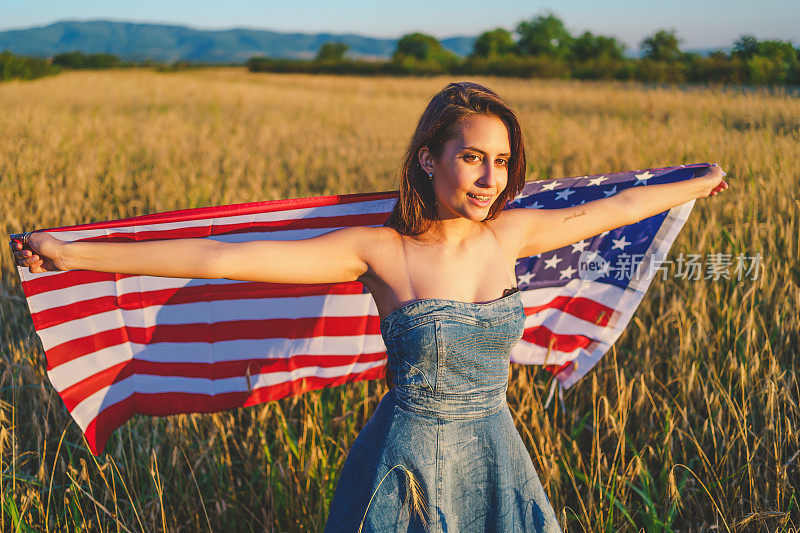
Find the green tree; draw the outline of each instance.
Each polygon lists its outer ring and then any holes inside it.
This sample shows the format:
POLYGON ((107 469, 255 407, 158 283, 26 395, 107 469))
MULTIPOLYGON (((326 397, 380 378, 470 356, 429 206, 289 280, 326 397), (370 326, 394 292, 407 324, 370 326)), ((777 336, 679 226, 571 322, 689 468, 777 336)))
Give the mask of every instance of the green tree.
POLYGON ((474 43, 472 56, 485 58, 501 56, 510 54, 514 52, 516 46, 511 32, 502 28, 498 28, 493 30, 485 32, 478 37, 474 43))
POLYGON ((587 31, 573 41, 572 48, 572 54, 575 59, 582 61, 586 61, 595 59, 612 60, 622 60, 624 53, 624 44, 620 43, 613 37, 597 36, 587 31))
POLYGON ((732 54, 742 59, 746 60, 756 55, 759 43, 758 39, 753 34, 742 34, 738 40, 734 42, 732 54))
POLYGON ((734 43, 731 57, 738 58, 746 73, 744 77, 749 83, 760 84, 778 84, 795 83, 795 74, 800 68, 800 52, 789 42, 775 40, 759 41, 754 35, 744 34, 734 43))
POLYGON ((758 41, 755 55, 761 56, 783 64, 790 64, 796 62, 798 58, 798 53, 791 43, 778 40, 758 41))
POLYGON ((521 53, 532 55, 545 55, 564 59, 568 55, 572 42, 572 37, 565 27, 563 21, 551 13, 547 15, 540 15, 529 21, 523 21, 518 24, 516 31, 519 36, 518 46, 521 53))
POLYGON ((414 58, 421 61, 439 61, 454 59, 454 54, 444 49, 439 41, 434 37, 426 34, 418 33, 414 33, 403 36, 399 41, 397 48, 392 58, 405 57, 414 58))
POLYGON ((391 67, 394 72, 406 74, 440 74, 451 70, 458 62, 458 57, 453 53, 443 48, 440 42, 432 36, 420 33, 413 33, 402 37, 399 41, 397 48, 392 57, 391 67))
POLYGON ((50 64, 44 59, 16 55, 7 51, 0 53, 0 81, 15 79, 29 80, 59 72, 59 68, 50 64))
POLYGON ((341 62, 344 58, 345 54, 349 48, 348 44, 337 42, 327 42, 322 45, 319 50, 316 57, 316 61, 341 62))
POLYGON ((681 40, 675 35, 675 31, 659 30, 657 33, 642 40, 640 46, 646 58, 658 61, 674 61, 679 59, 681 55, 681 51, 679 47, 681 40))

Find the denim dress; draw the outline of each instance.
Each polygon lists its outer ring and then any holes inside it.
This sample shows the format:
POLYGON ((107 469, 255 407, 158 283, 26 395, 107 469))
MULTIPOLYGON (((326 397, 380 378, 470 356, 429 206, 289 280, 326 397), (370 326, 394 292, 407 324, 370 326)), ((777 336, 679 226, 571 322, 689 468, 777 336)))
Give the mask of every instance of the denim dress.
POLYGON ((420 299, 391 312, 381 321, 381 332, 387 347, 388 364, 394 383, 356 439, 343 466, 326 525, 325 532, 368 532, 423 531, 438 532, 529 531, 556 532, 561 530, 528 453, 516 429, 506 401, 510 352, 523 333, 525 315, 519 292, 512 293, 487 303, 470 303, 440 299, 420 299))

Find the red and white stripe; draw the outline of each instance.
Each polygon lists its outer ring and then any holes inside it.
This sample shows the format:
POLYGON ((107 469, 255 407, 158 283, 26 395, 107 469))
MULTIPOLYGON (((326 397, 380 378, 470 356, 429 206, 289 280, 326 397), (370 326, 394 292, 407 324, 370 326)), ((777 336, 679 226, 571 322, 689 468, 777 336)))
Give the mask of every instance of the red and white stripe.
MULTIPOLYGON (((256 404, 303 392, 382 376, 386 358, 376 306, 359 283, 289 285, 219 280, 196 280, 75 271, 32 274, 21 268, 19 272, 35 326, 46 352, 49 378, 83 432, 93 453, 101 453, 111 432, 134 414, 166 415, 190 412, 210 412, 256 404)), ((309 238, 341 227, 382 224, 396 201, 395 192, 267 202, 186 210, 50 230, 69 241, 137 241, 191 237, 233 242, 263 239, 282 240, 309 238)), ((516 363, 556 365, 564 370, 557 375, 565 386, 571 385, 612 345, 642 297, 606 284, 576 280, 564 287, 523 292, 527 316, 525 335, 511 356, 516 363), (563 366, 575 361, 574 369, 563 366)))
MULTIPOLYGON (((312 285, 286 285, 225 280, 197 280, 75 271, 32 274, 20 268, 19 272, 35 326, 47 355, 48 376, 85 435, 94 453, 100 453, 110 433, 135 413, 163 415, 187 412, 208 412, 255 404, 310 390, 381 376, 386 359, 375 304, 359 283, 312 285)), ((130 219, 49 230, 70 241, 137 241, 190 237, 232 242, 263 239, 282 240, 309 238, 341 227, 382 224, 395 203, 395 194, 385 193, 258 203, 179 211, 130 219)))

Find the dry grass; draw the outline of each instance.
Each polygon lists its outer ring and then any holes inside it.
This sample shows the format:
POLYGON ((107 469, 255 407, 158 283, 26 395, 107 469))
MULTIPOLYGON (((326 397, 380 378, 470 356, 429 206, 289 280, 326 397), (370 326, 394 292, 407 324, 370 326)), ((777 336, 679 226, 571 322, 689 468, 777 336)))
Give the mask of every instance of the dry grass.
MULTIPOLYGON (((756 281, 656 279, 627 330, 604 361, 565 395, 566 414, 557 404, 543 411, 548 376, 540 368, 513 367, 509 399, 516 422, 564 528, 570 531, 787 531, 800 525, 800 389, 796 371, 800 341, 800 197, 800 100, 779 94, 644 88, 634 85, 484 79, 515 106, 525 127, 531 179, 660 166, 685 162, 719 161, 729 173, 731 190, 712 201, 699 201, 672 253, 762 253, 766 269, 756 281)), ((231 69, 172 73, 137 71, 68 73, 32 82, 0 84, 0 239, 26 228, 64 225, 188 207, 312 195, 391 189, 404 146, 429 96, 447 82, 446 78, 398 79, 257 75, 231 69)), ((0 516, 8 530, 321 530, 346 451, 385 389, 382 383, 361 383, 231 412, 133 420, 114 434, 105 455, 93 459, 47 379, 45 359, 34 334, 9 253, 3 253, 0 292, 0 516)))

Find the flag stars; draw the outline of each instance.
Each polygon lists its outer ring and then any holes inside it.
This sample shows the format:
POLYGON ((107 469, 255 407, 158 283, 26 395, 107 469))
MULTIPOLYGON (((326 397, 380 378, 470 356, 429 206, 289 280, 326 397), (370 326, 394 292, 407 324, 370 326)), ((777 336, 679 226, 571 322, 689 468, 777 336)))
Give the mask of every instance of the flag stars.
POLYGON ((537 201, 535 201, 535 202, 525 207, 536 209, 539 209, 543 207, 544 206, 537 201))
POLYGON ((530 284, 533 277, 533 273, 531 272, 526 272, 526 273, 520 276, 518 276, 518 285, 523 284, 530 284))
POLYGON ((601 184, 602 184, 602 182, 608 179, 608 178, 604 176, 600 176, 592 179, 589 179, 588 184, 589 185, 593 185, 597 186, 601 184))
POLYGON ((562 259, 557 257, 557 255, 553 255, 550 259, 546 260, 545 261, 545 269, 553 268, 557 268, 558 263, 562 261, 562 259))
POLYGON ((579 242, 572 245, 572 249, 573 253, 576 253, 583 252, 585 248, 590 244, 587 240, 584 240, 579 242))
POLYGON ((634 186, 639 185, 646 185, 648 180, 653 177, 653 173, 652 175, 649 171, 649 170, 645 172, 640 174, 636 174, 635 176, 637 181, 634 184, 634 186))
POLYGON ((572 276, 577 270, 575 269, 571 266, 569 266, 569 267, 565 269, 560 271, 560 277, 559 279, 567 278, 571 278, 572 276))
POLYGON ((617 193, 617 189, 616 184, 612 189, 605 191, 603 191, 603 195, 604 194, 606 198, 614 195, 617 193))
POLYGON ((561 184, 557 181, 554 181, 549 183, 542 185, 542 190, 546 190, 548 191, 552 190, 557 186, 561 184))
POLYGON ((631 244, 631 243, 626 241, 626 237, 623 235, 621 239, 612 239, 613 245, 611 249, 615 249, 617 248, 624 251, 625 247, 631 244))
POLYGON ((568 201, 568 197, 576 192, 570 188, 568 188, 556 193, 556 199, 562 199, 566 201, 568 201))

